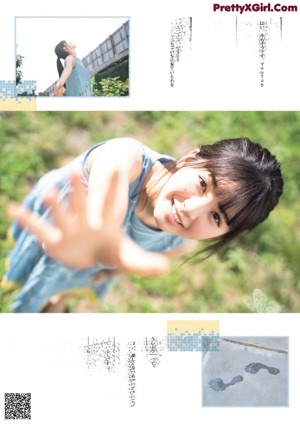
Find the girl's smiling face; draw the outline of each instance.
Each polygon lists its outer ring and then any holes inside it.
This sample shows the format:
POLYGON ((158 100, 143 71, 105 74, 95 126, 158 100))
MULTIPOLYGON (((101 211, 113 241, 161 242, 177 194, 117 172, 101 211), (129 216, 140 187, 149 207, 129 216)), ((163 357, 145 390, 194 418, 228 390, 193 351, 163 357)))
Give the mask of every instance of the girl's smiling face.
POLYGON ((214 187, 213 180, 210 173, 206 170, 187 166, 183 166, 173 173, 162 188, 156 199, 153 214, 156 223, 160 229, 189 239, 198 240, 210 239, 221 236, 230 230, 226 223, 226 217, 219 208, 217 199, 214 192, 214 187))

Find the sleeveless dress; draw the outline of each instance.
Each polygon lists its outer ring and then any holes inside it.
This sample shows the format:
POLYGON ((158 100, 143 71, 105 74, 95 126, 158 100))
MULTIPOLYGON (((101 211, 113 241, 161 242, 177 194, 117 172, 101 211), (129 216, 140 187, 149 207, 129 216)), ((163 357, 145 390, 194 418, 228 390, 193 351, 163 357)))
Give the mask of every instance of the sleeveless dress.
MULTIPOLYGON (((64 292, 82 292, 95 300, 103 298, 109 289, 118 279, 116 277, 98 281, 96 275, 100 271, 109 270, 113 268, 99 265, 83 269, 78 269, 67 266, 53 259, 44 252, 41 245, 37 242, 36 237, 14 222, 10 229, 10 235, 16 243, 8 259, 8 270, 3 279, 3 287, 19 287, 20 290, 11 307, 13 312, 38 312, 45 307, 53 295, 64 292)), ((174 159, 165 155, 161 155, 138 141, 134 140, 140 149, 142 161, 142 170, 138 178, 130 184, 129 189, 128 209, 123 224, 123 230, 138 244, 146 250, 154 252, 162 252, 176 248, 186 241, 182 237, 158 230, 154 230, 146 226, 140 221, 135 212, 135 208, 142 185, 150 170, 156 161, 163 163, 174 159)), ((80 170, 83 181, 87 186, 89 176, 87 166, 87 160, 91 152, 106 142, 95 145, 62 168, 53 170, 42 177, 23 202, 24 206, 32 210, 51 222, 51 211, 43 206, 43 199, 45 194, 54 187, 59 188, 59 201, 67 203, 69 194, 71 190, 69 179, 70 171, 80 170)))
POLYGON ((75 55, 75 65, 72 70, 72 72, 66 82, 66 96, 85 96, 89 97, 93 96, 92 86, 88 72, 81 61, 75 55))

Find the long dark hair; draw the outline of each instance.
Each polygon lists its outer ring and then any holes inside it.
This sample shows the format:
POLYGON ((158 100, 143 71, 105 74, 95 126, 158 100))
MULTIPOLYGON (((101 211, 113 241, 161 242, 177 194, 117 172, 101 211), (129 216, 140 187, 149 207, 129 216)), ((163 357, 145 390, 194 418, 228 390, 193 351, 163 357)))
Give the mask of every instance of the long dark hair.
POLYGON ((57 68, 59 76, 59 79, 64 69, 60 59, 66 59, 66 58, 69 54, 69 53, 63 50, 63 49, 66 42, 65 40, 62 41, 56 45, 55 49, 55 53, 57 56, 57 68))
POLYGON ((204 250, 210 256, 243 232, 252 229, 265 220, 276 206, 283 191, 283 179, 281 174, 280 165, 275 157, 265 148, 247 138, 238 138, 234 139, 225 139, 210 145, 201 145, 199 153, 195 155, 195 160, 184 165, 204 169, 210 172, 214 185, 215 194, 218 200, 220 210, 225 214, 229 232, 213 240, 211 244, 204 250))

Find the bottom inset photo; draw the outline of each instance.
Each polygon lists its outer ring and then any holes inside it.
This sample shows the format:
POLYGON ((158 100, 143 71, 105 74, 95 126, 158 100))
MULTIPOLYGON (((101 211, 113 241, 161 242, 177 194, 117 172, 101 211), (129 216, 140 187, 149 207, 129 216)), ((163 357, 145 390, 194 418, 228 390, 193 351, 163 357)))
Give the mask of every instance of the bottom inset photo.
POLYGON ((259 407, 288 406, 288 337, 221 337, 218 352, 207 351, 203 353, 203 361, 202 365, 203 371, 203 406, 238 407, 242 406, 259 407))

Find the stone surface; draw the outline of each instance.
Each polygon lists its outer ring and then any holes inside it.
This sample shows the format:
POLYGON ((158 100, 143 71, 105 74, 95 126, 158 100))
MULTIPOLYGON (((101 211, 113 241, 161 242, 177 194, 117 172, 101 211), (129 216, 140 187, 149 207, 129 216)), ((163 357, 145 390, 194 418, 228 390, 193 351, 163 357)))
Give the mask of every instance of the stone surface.
POLYGON ((288 337, 223 337, 220 341, 220 352, 204 352, 202 356, 203 390, 203 406, 230 406, 234 407, 239 406, 260 406, 288 406, 288 337), (218 378, 222 379, 225 385, 229 383, 237 376, 242 376, 243 380, 233 385, 229 385, 223 390, 217 391, 212 388, 209 382, 218 378), (253 363, 258 364, 256 373, 251 373, 248 366, 253 363))

